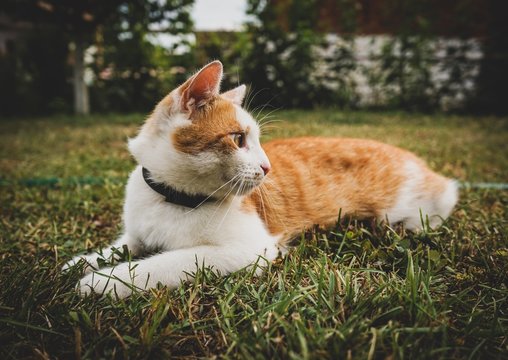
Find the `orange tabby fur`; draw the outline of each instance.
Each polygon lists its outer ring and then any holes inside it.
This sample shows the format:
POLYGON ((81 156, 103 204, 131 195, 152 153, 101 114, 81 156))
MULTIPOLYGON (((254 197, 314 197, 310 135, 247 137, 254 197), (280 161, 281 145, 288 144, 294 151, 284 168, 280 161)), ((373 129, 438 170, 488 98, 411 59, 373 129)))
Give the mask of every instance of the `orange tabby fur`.
POLYGON ((217 97, 208 104, 194 111, 190 118, 194 121, 191 125, 179 129, 173 136, 173 142, 176 149, 182 152, 190 154, 197 154, 204 150, 213 148, 219 151, 230 152, 234 150, 235 146, 231 139, 227 136, 228 134, 242 131, 242 129, 236 120, 236 113, 234 108, 230 102, 224 99, 217 97))
MULTIPOLYGON (((423 162, 410 152, 395 147, 370 140, 339 138, 314 138, 306 137, 271 141, 263 146, 272 164, 272 170, 262 186, 244 199, 244 208, 248 211, 257 211, 272 234, 283 234, 283 239, 287 240, 315 224, 328 226, 336 223, 339 212, 343 215, 359 218, 382 217, 385 211, 395 204, 399 189, 405 178, 401 164, 407 159, 420 163, 423 162)), ((425 168, 427 190, 437 194, 443 191, 447 180, 425 168)))
MULTIPOLYGON (((386 210, 394 206, 401 186, 406 178, 402 164, 408 159, 420 165, 424 172, 425 180, 422 184, 422 194, 441 194, 444 190, 448 179, 436 174, 427 168, 423 161, 411 153, 399 148, 371 140, 339 138, 317 138, 307 137, 276 140, 266 143, 263 147, 272 165, 272 169, 262 185, 243 199, 243 210, 257 212, 263 220, 272 235, 281 235, 283 243, 302 231, 317 224, 327 226, 333 225, 337 220, 339 213, 361 219, 374 217, 383 218, 386 210)), ((196 154, 206 149, 213 149, 226 153, 234 151, 235 146, 227 134, 243 130, 237 121, 233 104, 219 95, 191 114, 192 124, 181 128, 172 135, 175 148, 184 153, 196 154)), ((171 99, 165 99, 160 103, 167 107, 171 103, 171 99)))

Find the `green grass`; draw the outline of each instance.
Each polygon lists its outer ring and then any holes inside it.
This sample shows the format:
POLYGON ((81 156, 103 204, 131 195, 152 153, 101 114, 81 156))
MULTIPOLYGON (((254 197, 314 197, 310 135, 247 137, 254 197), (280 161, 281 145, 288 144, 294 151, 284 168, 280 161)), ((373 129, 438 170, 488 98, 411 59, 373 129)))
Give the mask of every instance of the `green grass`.
MULTIPOLYGON (((507 221, 508 190, 462 190, 460 204, 442 228, 416 235, 400 229, 374 228, 355 222, 343 222, 330 231, 316 229, 303 235, 286 257, 275 262, 258 278, 246 270, 221 278, 206 270, 198 272, 194 282, 171 291, 161 288, 120 301, 109 298, 79 298, 72 289, 79 278, 79 268, 62 275, 59 268, 73 253, 109 244, 119 233, 124 182, 134 163, 126 149, 126 138, 135 134, 143 115, 109 116, 82 118, 49 118, 0 121, 0 211, 0 358, 174 358, 193 357, 247 358, 371 358, 506 358, 508 354, 508 256, 507 221), (25 186, 20 179, 56 179, 99 177, 105 182, 86 184, 65 182, 54 185, 25 186)), ((463 181, 508 182, 508 119, 396 113, 340 112, 321 110, 280 112, 263 139, 302 135, 337 135, 373 138, 410 149, 428 161, 434 169, 463 181)))

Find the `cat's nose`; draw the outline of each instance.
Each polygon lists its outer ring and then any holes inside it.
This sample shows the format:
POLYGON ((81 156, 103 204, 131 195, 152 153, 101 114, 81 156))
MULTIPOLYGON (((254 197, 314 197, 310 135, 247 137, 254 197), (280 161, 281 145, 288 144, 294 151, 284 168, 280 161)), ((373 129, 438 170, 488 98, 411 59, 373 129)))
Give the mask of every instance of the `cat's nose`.
POLYGON ((260 167, 261 167, 263 171, 265 176, 267 175, 271 168, 272 167, 268 164, 261 164, 260 167))

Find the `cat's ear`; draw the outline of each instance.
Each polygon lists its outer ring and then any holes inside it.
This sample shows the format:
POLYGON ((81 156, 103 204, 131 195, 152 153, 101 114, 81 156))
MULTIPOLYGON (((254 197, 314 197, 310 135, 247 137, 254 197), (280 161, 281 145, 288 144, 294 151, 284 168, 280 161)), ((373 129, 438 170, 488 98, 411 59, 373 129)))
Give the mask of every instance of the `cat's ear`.
POLYGON ((246 92, 246 86, 243 84, 235 88, 221 94, 221 96, 233 102, 234 104, 241 105, 245 96, 246 92))
POLYGON ((214 61, 203 67, 197 74, 196 74, 186 81, 180 88, 180 100, 181 110, 184 112, 191 112, 195 109, 204 105, 213 98, 219 95, 220 85, 223 73, 223 67, 221 61, 214 61))

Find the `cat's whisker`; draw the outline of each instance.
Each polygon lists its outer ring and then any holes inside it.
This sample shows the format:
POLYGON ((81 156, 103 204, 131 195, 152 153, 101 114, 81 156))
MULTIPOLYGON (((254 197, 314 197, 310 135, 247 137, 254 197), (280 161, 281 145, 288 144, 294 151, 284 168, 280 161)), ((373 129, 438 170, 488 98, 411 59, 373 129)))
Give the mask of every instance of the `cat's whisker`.
POLYGON ((264 122, 259 124, 259 126, 264 127, 268 125, 269 124, 274 123, 283 122, 283 120, 274 118, 270 118, 272 119, 266 119, 268 120, 264 122))
POLYGON ((264 135, 268 133, 273 131, 274 130, 279 130, 283 128, 279 126, 267 126, 269 127, 265 127, 261 129, 260 130, 260 134, 263 135, 264 135))
POLYGON ((263 197, 263 193, 262 184, 255 189, 255 191, 259 193, 259 197, 261 204, 263 214, 263 218, 264 218, 266 224, 268 224, 267 217, 266 207, 265 206, 263 197))
MULTIPOLYGON (((267 106, 270 106, 270 102, 277 96, 275 94, 270 101, 263 106, 262 106, 260 110, 259 109, 256 115, 256 119, 262 113, 267 106)), ((282 107, 277 107, 270 111, 269 113, 273 113, 275 111, 280 109, 282 107)))
MULTIPOLYGON (((262 184, 258 189, 259 194, 261 203, 262 205, 264 218, 267 224, 268 222, 268 216, 266 211, 265 198, 265 189, 262 184)), ((268 205, 270 205, 269 203, 268 205)))
MULTIPOLYGON (((225 214, 220 222, 217 227, 217 230, 220 229, 224 221, 227 217, 232 207, 233 203, 233 201, 232 201, 227 210, 225 214)), ((235 197, 242 193, 245 184, 244 181, 243 177, 241 178, 240 179, 240 185, 235 194, 235 197)))
MULTIPOLYGON (((262 184, 259 188, 260 188, 261 194, 265 196, 265 199, 270 207, 273 208, 275 204, 273 203, 275 202, 271 197, 266 185, 262 184)), ((274 213, 277 218, 278 222, 283 226, 286 231, 288 230, 286 223, 282 218, 278 212, 275 212, 271 211, 271 213, 274 213)), ((272 186, 275 189, 280 192, 280 191, 273 182, 271 179, 267 178, 264 179, 272 181, 271 183, 269 182, 272 186)))
POLYGON ((280 110, 280 107, 276 108, 275 108, 271 110, 267 113, 259 120, 258 119, 258 123, 262 123, 263 120, 270 117, 270 116, 274 116, 273 115, 276 111, 280 110))
POLYGON ((271 124, 273 122, 270 122, 265 125, 266 124, 264 124, 259 127, 261 132, 268 129, 280 129, 281 127, 279 125, 271 124))
POLYGON ((262 108, 266 107, 266 104, 262 105, 259 105, 255 107, 255 108, 251 110, 251 113, 257 112, 257 116, 258 115, 260 114, 260 110, 259 112, 260 108, 262 112, 262 108))
POLYGON ((259 129, 261 134, 265 134, 265 130, 273 129, 278 127, 269 124, 276 123, 281 123, 284 121, 283 120, 275 118, 274 119, 274 115, 270 115, 264 117, 260 120, 257 121, 259 129))
POLYGON ((269 124, 282 122, 282 120, 278 119, 270 119, 263 123, 258 125, 260 128, 261 129, 262 129, 269 125, 269 124))
POLYGON ((280 109, 278 108, 276 109, 274 109, 269 112, 265 114, 259 119, 257 121, 258 125, 262 126, 265 122, 275 117, 277 115, 273 113, 280 109))
POLYGON ((270 105, 270 101, 272 101, 275 96, 271 98, 268 102, 262 105, 259 105, 252 109, 253 110, 249 109, 249 108, 251 104, 255 97, 259 95, 262 91, 269 90, 269 88, 263 88, 258 91, 254 95, 251 99, 250 104, 249 102, 249 107, 246 108, 250 110, 248 111, 252 113, 253 113, 262 107, 266 107, 266 106, 270 105))
POLYGON ((268 106, 271 106, 271 102, 276 98, 280 95, 279 94, 275 94, 264 104, 263 109, 268 106))
POLYGON ((274 127, 270 127, 269 124, 276 123, 281 123, 284 121, 273 117, 276 115, 267 115, 257 121, 260 132, 260 133, 264 133, 264 131, 274 127))
POLYGON ((238 178, 225 195, 224 195, 222 199, 211 216, 209 220, 205 226, 205 228, 208 228, 208 226, 215 217, 215 215, 217 212, 221 207, 224 202, 229 196, 233 191, 239 182, 242 180, 241 175, 242 174, 236 174, 238 175, 234 177, 238 177, 238 178))
MULTIPOLYGON (((263 180, 268 184, 269 184, 278 192, 282 194, 283 194, 283 192, 278 186, 276 182, 269 177, 267 177, 263 180)), ((265 191, 269 191, 265 188, 264 189, 265 191)), ((264 185, 266 184, 261 184, 264 185)))
POLYGON ((237 185, 241 180, 240 176, 238 176, 238 178, 235 182, 222 198, 216 209, 216 210, 214 213, 219 209, 224 202, 230 195, 234 190, 237 185))
POLYGON ((273 119, 275 116, 275 114, 269 114, 271 115, 266 115, 264 116, 260 119, 258 119, 258 123, 259 125, 263 125, 266 119, 267 121, 273 119))
POLYGON ((252 95, 251 96, 252 92, 249 92, 248 96, 247 97, 247 101, 245 107, 247 109, 251 112, 256 111, 254 110, 249 110, 250 108, 250 106, 257 95, 258 95, 263 91, 268 90, 268 88, 261 88, 252 95))
POLYGON ((193 208, 185 213, 188 214, 197 209, 198 208, 210 198, 218 191, 230 183, 236 178, 240 176, 240 174, 237 174, 227 182, 225 183, 214 191, 208 196, 200 203, 194 208, 193 208))

